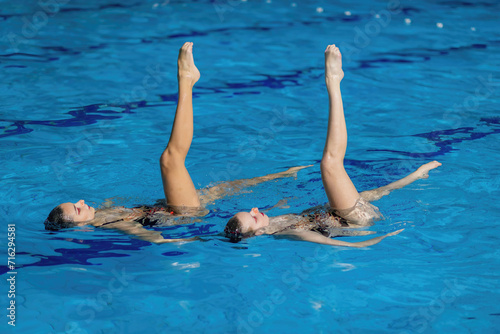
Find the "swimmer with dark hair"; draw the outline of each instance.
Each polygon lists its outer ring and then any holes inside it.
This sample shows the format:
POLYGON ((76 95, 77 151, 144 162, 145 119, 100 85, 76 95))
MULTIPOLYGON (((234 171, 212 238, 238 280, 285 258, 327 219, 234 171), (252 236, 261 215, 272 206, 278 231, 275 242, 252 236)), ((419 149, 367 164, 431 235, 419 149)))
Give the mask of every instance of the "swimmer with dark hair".
POLYGON ((398 234, 400 230, 367 240, 359 242, 349 242, 333 239, 336 236, 367 235, 375 232, 361 230, 352 228, 364 228, 373 224, 373 222, 382 218, 378 208, 369 203, 389 194, 393 190, 401 188, 417 180, 428 177, 428 172, 442 164, 435 161, 422 165, 413 173, 397 181, 380 188, 359 193, 351 180, 344 167, 344 158, 347 146, 347 133, 340 87, 340 83, 344 76, 341 53, 335 45, 329 45, 325 51, 325 75, 326 85, 329 97, 329 116, 327 128, 327 136, 320 167, 324 187, 328 200, 328 205, 321 206, 309 209, 300 214, 290 214, 273 217, 269 217, 255 207, 248 212, 239 212, 230 219, 225 228, 225 234, 231 241, 236 242, 249 237, 266 234, 329 245, 337 246, 360 247, 370 246, 376 244, 386 237, 398 234))
POLYGON ((51 211, 45 222, 45 229, 53 231, 71 227, 89 225, 97 227, 117 230, 137 237, 143 240, 155 243, 162 243, 194 240, 194 238, 186 239, 165 239, 160 232, 150 230, 144 227, 154 225, 155 223, 168 221, 178 216, 189 217, 204 216, 207 212, 203 206, 223 197, 235 194, 248 187, 279 178, 296 176, 297 171, 310 166, 292 167, 285 171, 254 178, 226 182, 200 190, 196 190, 185 164, 185 160, 191 145, 193 134, 193 114, 192 93, 193 87, 200 77, 200 73, 195 65, 193 55, 193 43, 187 42, 180 49, 178 59, 178 103, 175 117, 168 145, 160 157, 160 166, 166 205, 145 206, 133 208, 115 207, 96 209, 86 204, 84 200, 73 203, 64 203, 59 205, 51 211))

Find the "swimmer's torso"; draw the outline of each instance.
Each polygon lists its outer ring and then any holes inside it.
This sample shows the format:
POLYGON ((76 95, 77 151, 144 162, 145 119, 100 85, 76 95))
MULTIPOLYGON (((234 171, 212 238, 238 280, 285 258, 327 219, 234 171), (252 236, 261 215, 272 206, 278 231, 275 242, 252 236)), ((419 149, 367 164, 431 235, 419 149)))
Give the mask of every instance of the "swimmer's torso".
POLYGON ((324 206, 319 206, 306 210, 299 215, 293 214, 288 214, 270 218, 270 222, 269 226, 265 227, 264 230, 266 234, 276 234, 285 232, 291 230, 316 231, 326 236, 330 235, 329 229, 337 229, 349 226, 346 220, 337 215, 330 209, 324 206))
POLYGON ((347 210, 337 211, 326 205, 317 206, 303 211, 300 215, 292 214, 283 215, 270 218, 270 222, 269 226, 263 228, 264 233, 269 234, 274 234, 285 233, 292 230, 314 231, 328 237, 344 235, 343 229, 353 227, 359 227, 368 226, 372 224, 374 220, 380 220, 382 216, 377 208, 366 201, 360 198, 353 207, 347 210))
POLYGON ((194 217, 205 215, 205 211, 198 208, 177 208, 175 213, 172 208, 168 208, 156 206, 140 206, 132 208, 120 207, 115 207, 100 209, 97 213, 92 225, 99 227, 108 227, 106 226, 125 221, 132 221, 137 222, 144 226, 174 225, 187 223, 187 220, 194 222, 194 217))

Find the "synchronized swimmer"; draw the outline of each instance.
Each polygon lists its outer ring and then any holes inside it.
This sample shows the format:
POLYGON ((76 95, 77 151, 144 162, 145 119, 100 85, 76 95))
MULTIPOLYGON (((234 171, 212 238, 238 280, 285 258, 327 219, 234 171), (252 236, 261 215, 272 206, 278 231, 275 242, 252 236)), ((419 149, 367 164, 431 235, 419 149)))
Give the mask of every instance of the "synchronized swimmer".
MULTIPOLYGON (((239 212, 230 219, 224 231, 227 237, 233 242, 237 242, 244 238, 266 234, 336 246, 364 247, 376 244, 386 237, 398 234, 401 230, 360 242, 348 242, 332 239, 336 236, 365 235, 375 232, 353 229, 371 225, 382 217, 378 209, 370 203, 386 195, 419 179, 428 177, 429 171, 440 166, 440 162, 434 161, 423 165, 414 172, 400 180, 380 188, 359 193, 345 170, 343 162, 347 144, 347 134, 340 88, 340 84, 344 75, 342 68, 341 53, 335 45, 329 45, 325 52, 325 77, 329 100, 329 116, 327 128, 327 137, 321 163, 321 173, 324 187, 329 204, 309 209, 299 214, 290 214, 273 217, 269 217, 254 207, 248 212, 239 212)), ((178 102, 169 142, 160 159, 160 166, 165 199, 165 205, 145 206, 133 208, 113 207, 98 209, 89 206, 82 200, 75 203, 62 203, 52 210, 45 222, 45 229, 52 230, 87 225, 118 230, 150 242, 159 243, 185 241, 197 239, 164 239, 160 232, 148 230, 144 227, 177 216, 200 217, 207 213, 204 206, 225 196, 235 194, 247 187, 278 178, 295 176, 298 171, 311 166, 300 166, 291 168, 285 171, 254 178, 226 182, 197 191, 184 163, 191 144, 193 135, 193 112, 192 95, 193 87, 200 77, 200 73, 195 65, 193 55, 193 43, 187 42, 180 49, 178 60, 178 102)))

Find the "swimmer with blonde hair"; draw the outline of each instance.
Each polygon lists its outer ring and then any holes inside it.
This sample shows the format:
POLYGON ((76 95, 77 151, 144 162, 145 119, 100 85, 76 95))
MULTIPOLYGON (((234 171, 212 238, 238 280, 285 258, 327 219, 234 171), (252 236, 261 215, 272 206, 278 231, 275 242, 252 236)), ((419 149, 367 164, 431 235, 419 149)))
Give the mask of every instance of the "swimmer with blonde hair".
POLYGON ((230 219, 225 228, 226 235, 231 241, 236 242, 248 237, 265 234, 288 237, 294 239, 336 246, 363 247, 376 244, 386 237, 398 234, 400 230, 367 240, 359 242, 348 242, 331 238, 336 236, 365 235, 374 232, 354 230, 351 228, 370 226, 374 221, 382 218, 378 208, 369 203, 389 194, 393 190, 401 188, 419 179, 428 177, 428 172, 442 164, 436 161, 422 165, 414 172, 402 179, 380 188, 359 193, 352 182, 344 167, 344 158, 347 146, 347 133, 340 87, 341 82, 344 76, 341 53, 335 45, 329 45, 325 51, 325 75, 326 85, 329 97, 329 116, 327 128, 327 136, 320 167, 324 188, 328 199, 329 205, 312 208, 299 215, 295 214, 288 214, 270 218, 256 207, 247 212, 239 212, 230 219))

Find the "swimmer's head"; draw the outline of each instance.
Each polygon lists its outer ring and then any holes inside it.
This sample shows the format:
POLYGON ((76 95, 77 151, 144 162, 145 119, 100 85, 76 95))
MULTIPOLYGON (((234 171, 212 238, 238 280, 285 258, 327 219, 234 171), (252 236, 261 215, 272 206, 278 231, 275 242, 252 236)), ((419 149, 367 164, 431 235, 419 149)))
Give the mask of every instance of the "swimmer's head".
POLYGON ((258 208, 253 208, 248 212, 240 212, 233 216, 228 222, 225 228, 226 237, 227 237, 233 242, 237 242, 244 238, 250 237, 254 235, 262 234, 256 231, 264 227, 269 225, 269 217, 263 213, 259 212, 258 208))
POLYGON ((64 203, 59 205, 52 210, 49 215, 45 221, 45 230, 57 230, 76 226, 83 225, 82 223, 92 220, 95 216, 95 209, 85 204, 84 200, 81 200, 75 203, 64 203))

